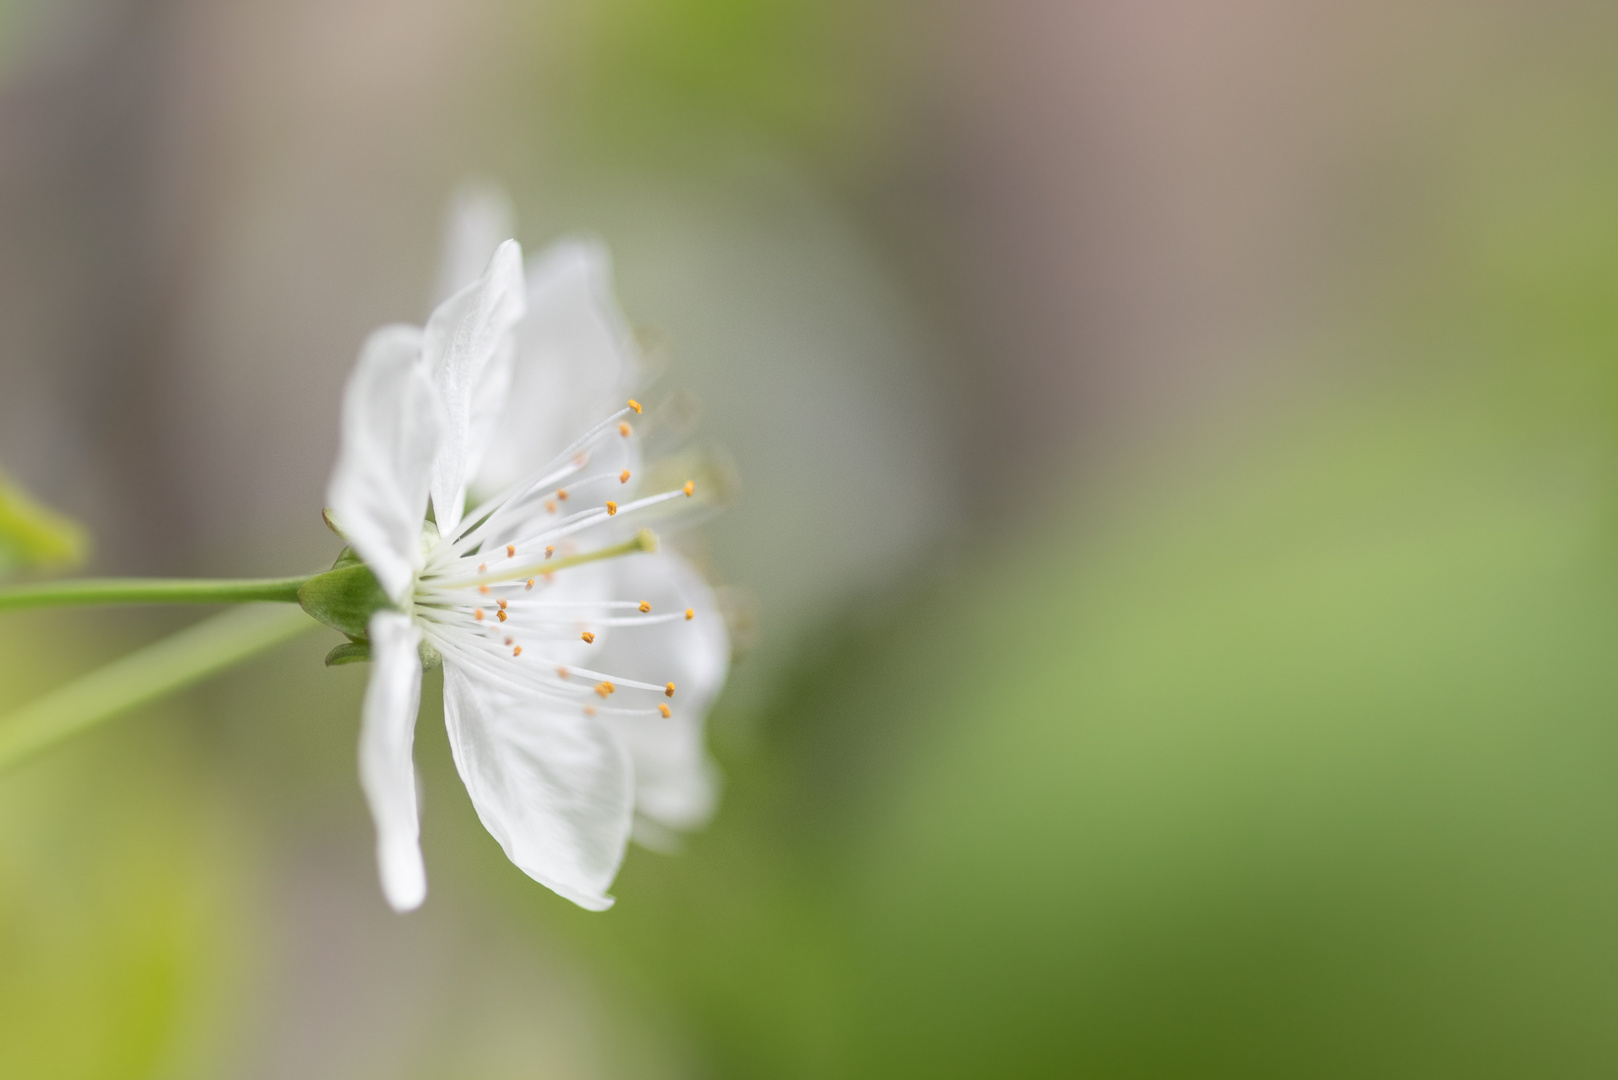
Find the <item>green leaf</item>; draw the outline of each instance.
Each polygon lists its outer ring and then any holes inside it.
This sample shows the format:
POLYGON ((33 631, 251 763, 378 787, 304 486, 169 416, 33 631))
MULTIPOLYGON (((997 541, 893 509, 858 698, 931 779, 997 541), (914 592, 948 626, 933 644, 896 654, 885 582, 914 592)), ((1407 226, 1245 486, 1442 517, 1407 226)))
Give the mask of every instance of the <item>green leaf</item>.
POLYGON ((69 567, 82 563, 89 551, 88 535, 81 525, 38 502, 0 471, 0 577, 6 577, 27 569, 69 567))

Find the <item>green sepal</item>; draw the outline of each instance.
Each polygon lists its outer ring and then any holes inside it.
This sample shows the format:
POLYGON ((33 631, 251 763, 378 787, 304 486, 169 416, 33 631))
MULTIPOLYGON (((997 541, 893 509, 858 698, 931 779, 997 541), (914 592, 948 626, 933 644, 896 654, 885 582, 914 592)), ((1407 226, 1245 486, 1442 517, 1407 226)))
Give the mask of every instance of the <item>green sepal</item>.
POLYGON ((299 603, 311 617, 338 630, 355 641, 367 641, 369 620, 374 611, 394 607, 370 570, 346 547, 333 569, 310 578, 298 591, 299 603))
POLYGON ((368 662, 371 658, 370 646, 368 641, 349 641, 338 645, 331 650, 325 658, 325 665, 329 667, 357 663, 368 662))

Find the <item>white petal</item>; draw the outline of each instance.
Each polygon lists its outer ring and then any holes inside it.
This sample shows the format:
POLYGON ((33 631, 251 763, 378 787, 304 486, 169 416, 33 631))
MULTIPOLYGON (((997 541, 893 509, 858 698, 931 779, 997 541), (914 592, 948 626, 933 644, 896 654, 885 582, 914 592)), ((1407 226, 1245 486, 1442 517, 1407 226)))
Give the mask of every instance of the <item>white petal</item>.
POLYGON ((521 870, 567 899, 590 910, 605 910, 613 901, 606 893, 622 859, 632 823, 633 769, 620 743, 596 722, 569 707, 520 698, 487 684, 447 659, 444 665, 446 721, 454 759, 481 821, 521 870))
POLYGON ((377 829, 377 854, 383 894, 393 909, 403 912, 417 908, 425 898, 426 878, 419 843, 419 824, 412 752, 414 728, 419 705, 421 674, 419 652, 421 633, 409 617, 399 612, 377 611, 368 624, 372 655, 372 671, 363 704, 359 754, 360 779, 377 829))
MULTIPOLYGON (((551 245, 528 263, 528 314, 518 328, 510 403, 477 478, 476 488, 485 493, 500 490, 544 466, 586 428, 623 406, 640 378, 639 352, 629 325, 614 299, 610 259, 603 244, 571 238, 551 245)), ((639 471, 634 463, 618 465, 639 471)))
POLYGON ((677 694, 669 701, 672 717, 602 716, 602 721, 627 746, 635 768, 637 813, 664 827, 687 830, 707 822, 717 803, 719 775, 705 748, 705 716, 725 680, 729 659, 728 635, 709 586, 681 557, 667 552, 629 557, 618 562, 618 590, 624 598, 650 601, 654 613, 692 609, 695 618, 643 627, 617 627, 603 641, 601 653, 591 662, 598 670, 653 683, 675 682, 677 694))
POLYGON ((500 243, 515 235, 515 213, 507 193, 497 185, 469 182, 461 185, 454 193, 446 216, 444 242, 440 260, 439 276, 434 296, 434 305, 442 302, 476 280, 486 267, 500 243))
POLYGON ((422 360, 422 334, 414 327, 396 325, 380 328, 367 339, 344 394, 339 455, 326 495, 337 524, 368 565, 389 595, 399 602, 407 594, 413 573, 421 566, 420 530, 425 516, 432 464, 441 442, 444 423, 436 391, 422 360))
POLYGON ((515 240, 501 243, 482 276, 439 306, 430 318, 424 332, 423 353, 443 401, 447 425, 445 435, 433 464, 431 490, 436 519, 441 531, 448 536, 459 523, 467 481, 494 433, 494 419, 489 414, 492 405, 502 405, 511 349, 502 341, 521 318, 525 309, 521 252, 515 240))

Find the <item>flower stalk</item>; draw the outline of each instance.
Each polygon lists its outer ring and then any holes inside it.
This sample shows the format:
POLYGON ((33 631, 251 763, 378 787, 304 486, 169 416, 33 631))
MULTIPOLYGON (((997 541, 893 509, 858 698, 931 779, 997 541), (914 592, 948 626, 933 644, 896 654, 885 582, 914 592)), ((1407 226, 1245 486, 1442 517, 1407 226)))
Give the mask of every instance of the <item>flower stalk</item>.
POLYGON ((266 602, 298 603, 298 589, 309 579, 309 575, 295 577, 256 579, 200 579, 122 578, 66 580, 0 588, 0 610, 55 606, 162 604, 208 604, 266 602))

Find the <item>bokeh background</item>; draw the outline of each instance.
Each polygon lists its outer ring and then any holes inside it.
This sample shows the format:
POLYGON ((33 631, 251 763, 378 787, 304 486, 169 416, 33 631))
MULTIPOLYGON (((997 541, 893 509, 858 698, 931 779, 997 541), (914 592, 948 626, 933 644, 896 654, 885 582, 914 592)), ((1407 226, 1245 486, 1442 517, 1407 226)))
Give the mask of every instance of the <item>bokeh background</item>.
MULTIPOLYGON (((426 315, 446 199, 469 176, 508 185, 528 248, 582 229, 612 245, 623 302, 739 465, 743 495, 707 532, 706 562, 756 613, 711 735, 728 784, 720 816, 675 856, 631 850, 607 914, 581 912, 521 876, 476 823, 431 703, 418 736, 431 899, 419 914, 395 917, 380 900, 354 758, 362 668, 323 669, 317 634, 0 776, 0 1076, 57 1077, 1592 1077, 1618 1072, 1618 65, 1618 8, 1573 0, 1217 0, 6 0, 0 4, 0 462, 37 496, 88 523, 96 572, 248 575, 317 569, 336 554, 319 517, 343 378, 370 327, 426 315)), ((0 619, 0 707, 186 622, 185 612, 79 612, 0 619)))

